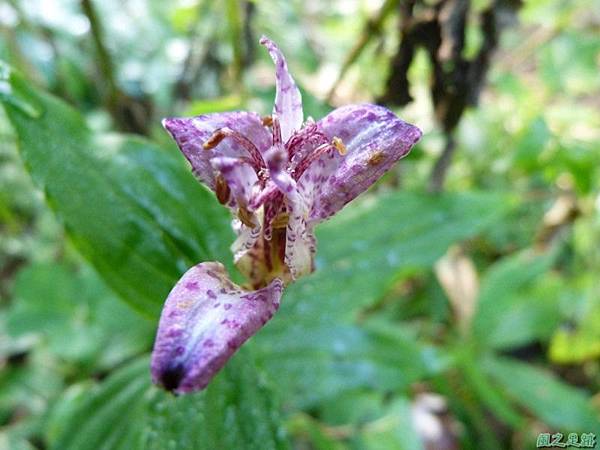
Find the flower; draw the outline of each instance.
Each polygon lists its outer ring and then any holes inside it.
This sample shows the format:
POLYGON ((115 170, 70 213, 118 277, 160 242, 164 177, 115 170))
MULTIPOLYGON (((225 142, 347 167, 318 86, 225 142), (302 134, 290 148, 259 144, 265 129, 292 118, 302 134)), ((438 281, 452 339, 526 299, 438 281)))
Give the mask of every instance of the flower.
POLYGON ((284 285, 314 270, 316 243, 313 231, 316 225, 333 215, 375 182, 409 151, 422 135, 420 129, 401 120, 386 108, 371 104, 351 105, 338 108, 317 122, 310 118, 304 123, 301 94, 288 70, 286 61, 276 44, 263 36, 259 42, 267 48, 276 67, 276 95, 272 116, 262 117, 252 112, 217 113, 188 118, 166 118, 163 124, 190 163, 194 174, 215 193, 218 201, 230 209, 234 216, 232 225, 238 237, 232 246, 236 266, 248 279, 252 290, 244 290, 230 281, 224 268, 219 263, 201 263, 187 271, 168 296, 161 316, 152 359, 152 370, 154 382, 179 394, 204 388, 240 345, 260 329, 277 309, 284 285))

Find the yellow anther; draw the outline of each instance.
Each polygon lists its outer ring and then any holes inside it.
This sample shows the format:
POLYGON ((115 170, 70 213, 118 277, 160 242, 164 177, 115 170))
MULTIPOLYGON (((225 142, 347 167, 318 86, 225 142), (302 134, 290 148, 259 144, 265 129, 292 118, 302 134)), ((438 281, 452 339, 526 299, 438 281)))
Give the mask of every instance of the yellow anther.
POLYGON ((335 136, 334 135, 332 142, 333 146, 338 150, 339 154, 343 156, 347 153, 347 149, 343 142, 339 137, 335 136))
POLYGON ((262 126, 266 126, 268 127, 272 126, 273 122, 273 117, 271 116, 265 116, 261 117, 262 126))
POLYGON ((254 216, 245 206, 241 205, 238 210, 238 217, 241 222, 245 225, 251 228, 253 228, 257 225, 255 225, 254 216))

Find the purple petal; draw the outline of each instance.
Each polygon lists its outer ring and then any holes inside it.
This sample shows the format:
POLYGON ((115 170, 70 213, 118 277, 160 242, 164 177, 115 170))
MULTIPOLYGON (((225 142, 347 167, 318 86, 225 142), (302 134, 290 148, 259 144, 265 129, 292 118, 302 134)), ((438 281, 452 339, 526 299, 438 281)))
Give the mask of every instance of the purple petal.
POLYGON ((266 266, 264 242, 264 239, 257 239, 254 243, 252 247, 241 253, 239 257, 234 259, 236 267, 240 273, 246 277, 250 286, 263 286, 270 274, 269 268, 266 266))
POLYGON ((299 130, 303 122, 303 114, 301 94, 288 70, 286 61, 282 53, 276 44, 265 36, 262 36, 259 43, 267 48, 276 67, 276 94, 273 112, 279 117, 281 128, 282 139, 284 143, 290 138, 294 131, 299 130))
POLYGON ((245 225, 238 219, 234 219, 232 222, 232 227, 237 236, 236 240, 233 243, 230 248, 234 256, 234 263, 238 264, 239 261, 252 249, 256 246, 261 234, 261 227, 260 220, 256 219, 257 226, 252 228, 245 225))
POLYGON ((369 187, 391 168, 393 164, 406 155, 420 138, 422 134, 418 128, 399 119, 394 113, 383 107, 369 104, 345 106, 337 109, 318 122, 319 129, 330 139, 337 137, 343 141, 348 153, 343 156, 338 154, 333 157, 334 164, 330 162, 321 167, 313 166, 303 176, 299 184, 314 183, 314 177, 326 178, 323 182, 319 180, 310 214, 310 223, 316 223, 331 216, 369 187))
POLYGON ((240 158, 224 157, 215 157, 210 160, 212 167, 221 173, 231 191, 231 199, 238 205, 248 206, 258 190, 258 177, 252 166, 244 160, 240 158))
POLYGON ((313 258, 315 251, 315 241, 312 232, 307 223, 310 206, 303 194, 299 191, 297 183, 286 169, 287 165, 287 157, 284 149, 274 146, 264 155, 268 166, 271 180, 284 196, 289 216, 286 234, 285 263, 289 269, 294 280, 313 271, 313 258))
POLYGON ((231 192, 231 199, 229 205, 235 213, 240 214, 235 210, 240 207, 245 208, 249 217, 255 226, 251 227, 244 225, 239 219, 234 219, 233 224, 233 228, 237 236, 237 238, 231 246, 235 263, 252 248, 260 236, 261 230, 261 222, 253 211, 252 205, 252 201, 259 189, 258 182, 258 177, 250 164, 239 158, 223 157, 217 157, 210 160, 213 167, 221 173, 231 192))
POLYGON ((241 111, 203 115, 189 118, 165 118, 162 123, 166 130, 170 133, 185 156, 191 164, 193 171, 197 177, 214 191, 215 185, 215 174, 209 160, 215 156, 244 157, 248 156, 247 152, 240 143, 233 139, 223 139, 213 150, 205 150, 201 147, 212 135, 217 129, 226 127, 238 132, 246 137, 262 152, 266 151, 271 145, 271 134, 262 124, 260 116, 254 113, 241 111))
POLYGON ((271 318, 278 308, 283 287, 280 280, 276 279, 264 288, 253 292, 244 291, 230 281, 226 270, 220 263, 209 262, 196 265, 187 271, 175 286, 167 298, 162 313, 152 356, 151 367, 153 382, 172 392, 185 393, 203 389, 243 343, 253 335, 271 318))

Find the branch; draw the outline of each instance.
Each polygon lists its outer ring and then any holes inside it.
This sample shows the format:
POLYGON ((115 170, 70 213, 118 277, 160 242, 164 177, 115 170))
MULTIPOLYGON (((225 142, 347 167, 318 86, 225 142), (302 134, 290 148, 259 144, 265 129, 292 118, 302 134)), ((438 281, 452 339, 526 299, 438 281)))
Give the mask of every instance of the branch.
POLYGON ((442 192, 445 181, 447 172, 450 166, 456 146, 455 139, 451 133, 446 133, 446 144, 442 153, 434 165, 430 178, 429 192, 437 193, 442 192))
POLYGON ((116 80, 114 64, 110 54, 104 42, 104 36, 101 23, 91 0, 81 0, 81 7, 89 21, 93 41, 98 60, 98 66, 107 88, 106 106, 116 124, 121 130, 141 134, 148 134, 153 107, 150 99, 145 97, 135 98, 122 91, 119 87, 116 80))
POLYGON ((116 101, 118 89, 115 76, 114 75, 114 66, 109 52, 104 43, 103 29, 100 22, 91 0, 81 0, 81 7, 89 22, 93 41, 99 63, 98 65, 102 75, 107 85, 109 93, 109 97, 111 101, 116 101))

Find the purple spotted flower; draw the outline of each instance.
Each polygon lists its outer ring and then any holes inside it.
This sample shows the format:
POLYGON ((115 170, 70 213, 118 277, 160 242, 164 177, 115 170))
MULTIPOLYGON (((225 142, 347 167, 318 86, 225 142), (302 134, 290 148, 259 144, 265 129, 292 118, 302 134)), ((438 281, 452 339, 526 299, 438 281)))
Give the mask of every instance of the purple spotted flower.
POLYGON ((218 201, 230 209, 234 217, 232 225, 238 237, 232 246, 235 265, 249 279, 247 291, 232 283, 222 265, 214 262, 200 263, 187 271, 168 296, 161 317, 152 359, 152 371, 154 382, 178 394, 203 389, 238 348, 270 319, 278 307, 284 285, 312 271, 316 245, 313 229, 316 225, 334 214, 374 183, 397 161, 408 153, 421 136, 420 129, 401 120, 385 108, 373 104, 351 105, 338 108, 319 121, 304 120, 300 92, 288 71, 286 62, 278 47, 264 36, 260 41, 268 50, 276 66, 276 96, 272 116, 262 117, 252 112, 217 113, 189 118, 169 118, 162 121, 191 165, 196 176, 215 192, 218 201))

